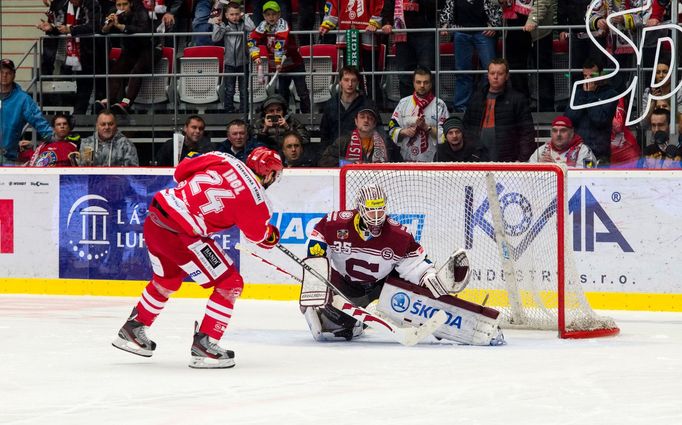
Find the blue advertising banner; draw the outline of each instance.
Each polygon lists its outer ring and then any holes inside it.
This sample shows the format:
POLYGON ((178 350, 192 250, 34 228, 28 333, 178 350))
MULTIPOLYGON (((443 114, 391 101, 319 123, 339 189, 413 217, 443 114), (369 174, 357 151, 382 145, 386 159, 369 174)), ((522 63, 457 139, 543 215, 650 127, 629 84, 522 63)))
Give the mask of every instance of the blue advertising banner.
MULTIPOLYGON (((148 205, 156 192, 173 185, 172 176, 114 175, 62 175, 60 181, 59 278, 134 280, 148 280, 151 276, 151 268, 143 236, 143 224, 148 212, 148 205)), ((229 255, 239 238, 239 231, 236 227, 215 236, 218 243, 229 255)), ((239 255, 231 255, 236 265, 239 269, 239 255)))

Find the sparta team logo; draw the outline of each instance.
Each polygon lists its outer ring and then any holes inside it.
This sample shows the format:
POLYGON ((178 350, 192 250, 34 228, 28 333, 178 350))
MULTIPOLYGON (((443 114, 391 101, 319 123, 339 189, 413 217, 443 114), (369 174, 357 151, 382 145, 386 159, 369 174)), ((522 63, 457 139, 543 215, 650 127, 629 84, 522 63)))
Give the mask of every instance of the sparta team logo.
POLYGON ((346 229, 339 229, 341 230, 337 230, 337 239, 342 240, 348 239, 349 235, 349 231, 346 229))
POLYGON ((381 252, 381 257, 386 260, 389 260, 393 258, 394 257, 394 253, 392 249, 390 248, 383 248, 381 252))

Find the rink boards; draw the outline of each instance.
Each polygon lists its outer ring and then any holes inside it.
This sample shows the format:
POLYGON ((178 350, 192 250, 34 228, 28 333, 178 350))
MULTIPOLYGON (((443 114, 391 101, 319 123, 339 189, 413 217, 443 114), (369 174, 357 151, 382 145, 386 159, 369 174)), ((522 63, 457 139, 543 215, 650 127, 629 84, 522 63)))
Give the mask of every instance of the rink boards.
MULTIPOLYGON (((48 169, 0 168, 0 293, 75 294, 137 296, 150 277, 150 270, 142 233, 142 226, 150 199, 156 191, 172 185, 172 170, 156 168, 68 169, 48 169)), ((573 240, 572 249, 575 257, 580 281, 593 307, 603 309, 682 311, 682 285, 679 278, 682 206, 682 171, 589 171, 569 171, 568 193, 569 207, 568 221, 573 240)), ((273 222, 280 228, 283 244, 300 256, 305 255, 307 235, 318 220, 329 211, 338 208, 339 169, 311 169, 307 170, 286 170, 281 181, 267 190, 274 211, 273 222)), ((289 300, 298 298, 299 287, 287 276, 234 248, 236 243, 249 244, 237 230, 215 235, 218 242, 237 264, 247 284, 243 296, 248 298, 289 300)), ((261 250, 251 246, 259 255, 300 277, 298 266, 279 252, 261 250)), ((177 296, 206 297, 205 291, 192 283, 184 284, 177 296)), ((479 269, 478 279, 494 278, 496 270, 479 269)), ((461 239, 463 231, 453 229, 453 240, 461 239)), ((543 207, 530 205, 530 215, 543 207)))

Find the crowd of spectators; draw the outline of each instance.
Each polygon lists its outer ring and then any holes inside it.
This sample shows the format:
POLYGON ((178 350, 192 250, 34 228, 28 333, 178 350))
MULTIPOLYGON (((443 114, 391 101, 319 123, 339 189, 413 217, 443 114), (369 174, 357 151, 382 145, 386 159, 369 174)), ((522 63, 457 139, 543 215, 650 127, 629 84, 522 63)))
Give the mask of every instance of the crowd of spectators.
MULTIPOLYGON (((669 2, 655 0, 649 9, 609 18, 611 14, 640 6, 643 1, 533 0, 336 0, 327 1, 197 0, 190 12, 182 0, 43 0, 50 10, 37 27, 45 33, 41 71, 45 75, 57 72, 59 43, 66 43, 60 74, 93 75, 97 78, 78 78, 74 115, 96 114, 95 134, 73 141, 49 125, 35 101, 14 82, 16 70, 12 60, 1 60, 2 140, 0 159, 3 165, 47 164, 37 159, 50 143, 65 142, 78 148, 66 156, 73 165, 138 166, 139 160, 134 144, 117 129, 117 121, 129 114, 144 77, 106 77, 105 67, 112 74, 149 74, 170 37, 126 37, 137 34, 168 33, 190 29, 198 34, 184 41, 190 45, 219 45, 224 47, 220 114, 244 114, 248 121, 230 119, 225 142, 212 143, 201 115, 190 115, 182 129, 182 146, 174 138, 163 143, 150 163, 169 167, 184 156, 218 149, 242 158, 258 145, 280 150, 288 166, 337 166, 352 162, 441 161, 563 162, 572 167, 619 167, 680 168, 679 116, 671 116, 671 109, 679 109, 682 93, 671 85, 675 52, 664 52, 654 64, 658 40, 667 30, 649 31, 643 44, 644 66, 653 69, 651 80, 633 71, 624 71, 601 80, 615 66, 600 49, 608 51, 622 68, 637 66, 635 52, 622 34, 637 42, 642 29, 671 20, 669 2), (320 117, 313 120, 311 98, 299 45, 309 43, 306 36, 291 34, 295 18, 301 31, 315 31, 314 40, 338 45, 339 67, 329 99, 320 109, 320 117), (583 71, 566 74, 570 82, 598 78, 576 85, 573 102, 555 100, 555 72, 528 73, 527 69, 551 70, 554 44, 569 40, 570 69, 583 71), (377 93, 373 71, 380 67, 376 52, 382 43, 397 60, 399 102, 392 104, 377 93), (248 105, 249 70, 261 67, 267 54, 268 74, 277 76, 277 84, 262 104, 248 105), (443 93, 436 86, 436 43, 453 43, 454 67, 438 71, 456 71, 454 93, 443 93), (359 29, 362 51, 358 67, 343 64, 347 40, 344 32, 329 31, 359 29), (550 137, 540 137, 532 111, 549 113, 556 119, 545 124, 550 137), (635 77, 648 83, 641 97, 620 96, 635 77), (22 131, 27 123, 35 128, 41 143, 23 141, 22 131), (624 125, 629 108, 646 117, 636 126, 624 125), (120 47, 118 60, 108 64, 110 46, 120 47), (581 25, 579 29, 557 31, 543 27, 581 25), (110 40, 92 34, 122 34, 110 40)), ((62 116, 68 123, 72 132, 73 117, 62 116)))

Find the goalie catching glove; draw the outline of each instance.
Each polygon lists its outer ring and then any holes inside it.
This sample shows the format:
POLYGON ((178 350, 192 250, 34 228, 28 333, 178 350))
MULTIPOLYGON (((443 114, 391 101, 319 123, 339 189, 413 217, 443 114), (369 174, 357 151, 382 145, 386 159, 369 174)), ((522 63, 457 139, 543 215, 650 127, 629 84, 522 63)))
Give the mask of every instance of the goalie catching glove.
POLYGON ((265 239, 257 244, 260 247, 266 249, 271 249, 275 247, 279 241, 280 236, 279 232, 277 228, 271 224, 267 224, 267 231, 265 239))
POLYGON ((432 267, 428 269, 420 279, 420 284, 428 289, 437 298, 450 293, 457 293, 463 291, 468 284, 470 277, 470 271, 468 257, 465 250, 459 249, 452 254, 445 263, 437 271, 432 267))

